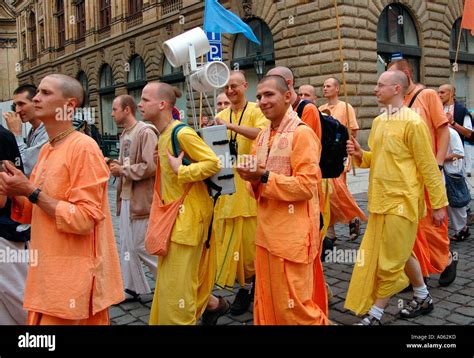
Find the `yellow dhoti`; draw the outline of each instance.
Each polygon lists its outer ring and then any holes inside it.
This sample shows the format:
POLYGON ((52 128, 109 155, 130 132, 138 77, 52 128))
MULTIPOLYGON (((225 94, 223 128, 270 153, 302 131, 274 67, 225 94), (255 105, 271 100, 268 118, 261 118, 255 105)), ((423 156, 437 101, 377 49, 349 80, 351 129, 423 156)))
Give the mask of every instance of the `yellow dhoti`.
POLYGON ((217 239, 217 270, 216 285, 222 288, 233 288, 237 275, 237 280, 240 286, 243 287, 247 279, 252 278, 255 274, 255 237, 257 221, 255 217, 238 217, 234 218, 217 220, 214 229, 215 235, 217 239))
POLYGON ((344 307, 359 315, 367 313, 377 298, 384 298, 389 297, 399 292, 409 285, 409 281, 404 271, 405 265, 412 253, 416 237, 417 227, 417 222, 412 222, 405 218, 395 215, 384 215, 371 213, 363 239, 357 256, 357 260, 352 275, 344 307))
POLYGON ((329 180, 327 179, 322 179, 322 191, 324 207, 322 209, 321 207, 323 222, 323 227, 320 231, 320 235, 321 241, 322 243, 322 241, 326 235, 329 225, 331 217, 330 204, 330 187, 329 180))
POLYGON ((184 245, 171 242, 167 257, 159 257, 157 283, 150 315, 150 325, 195 325, 205 309, 214 284, 216 268, 215 240, 211 237, 209 250, 205 247, 205 243, 196 246, 184 245))

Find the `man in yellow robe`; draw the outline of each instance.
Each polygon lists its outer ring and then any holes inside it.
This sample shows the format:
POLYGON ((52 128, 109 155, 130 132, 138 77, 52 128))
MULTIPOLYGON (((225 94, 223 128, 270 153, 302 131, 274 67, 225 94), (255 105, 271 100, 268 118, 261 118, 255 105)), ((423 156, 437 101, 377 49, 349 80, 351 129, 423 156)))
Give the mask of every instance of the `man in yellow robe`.
POLYGON ((93 139, 75 130, 72 123, 73 114, 83 97, 83 89, 79 82, 71 77, 59 74, 54 74, 45 77, 40 83, 37 95, 32 99, 35 103, 35 116, 43 122, 50 139, 41 149, 38 160, 29 180, 17 169, 12 166, 8 168, 9 173, 0 173, 0 194, 15 197, 12 209, 12 220, 31 225, 31 250, 37 253, 37 265, 30 264, 25 288, 24 307, 28 312, 27 325, 109 325, 108 308, 124 299, 118 254, 114 236, 107 194, 109 171, 99 147, 93 139))
MULTIPOLYGON (((365 168, 371 168, 369 181, 368 204, 369 218, 367 228, 358 253, 358 259, 353 272, 344 308, 351 310, 357 314, 369 314, 359 323, 363 325, 378 325, 391 296, 408 286, 409 280, 405 270, 410 261, 416 260, 413 253, 418 223, 425 213, 423 185, 425 185, 433 207, 433 221, 440 226, 445 218, 445 207, 448 203, 442 178, 432 151, 428 128, 420 116, 403 105, 403 97, 408 86, 408 79, 402 71, 389 71, 381 75, 375 88, 375 93, 384 112, 374 120, 368 142, 371 152, 363 151, 355 139, 348 141, 348 154, 354 155, 356 165, 365 168)), ((429 313, 433 308, 433 303, 425 285, 414 287, 415 297, 409 304, 418 315, 429 313)), ((404 308, 400 315, 409 316, 404 308)))
MULTIPOLYGON (((192 186, 181 207, 172 231, 168 255, 158 258, 158 274, 150 318, 150 325, 194 325, 201 315, 207 304, 214 283, 215 271, 215 258, 212 248, 206 248, 206 241, 213 210, 213 202, 203 181, 217 173, 220 168, 218 158, 192 128, 186 127, 179 131, 177 137, 182 152, 177 158, 172 155, 172 130, 181 122, 173 119, 172 110, 176 100, 176 93, 173 87, 165 83, 151 82, 144 87, 138 107, 144 119, 151 121, 159 132, 157 177, 161 175, 161 199, 167 204, 180 198, 189 184, 192 186), (186 166, 182 164, 183 155, 192 163, 186 166)), ((150 223, 156 213, 152 209, 150 213, 150 223)), ((223 307, 224 303, 220 300, 218 304, 223 307)))
POLYGON ((318 190, 317 188, 321 147, 319 140, 313 130, 301 121, 291 107, 292 94, 285 79, 277 75, 271 75, 263 78, 257 86, 257 98, 259 106, 271 125, 259 134, 254 145, 256 157, 248 157, 249 161, 238 165, 239 176, 250 183, 247 185, 257 200, 258 210, 256 238, 256 287, 254 309, 254 323, 258 325, 328 325, 327 312, 327 298, 322 266, 319 258, 320 248, 318 190))
MULTIPOLYGON (((410 270, 413 274, 410 278, 412 286, 416 286, 423 281, 423 277, 428 277, 430 273, 435 274, 442 273, 441 277, 450 276, 450 282, 454 281, 456 275, 457 261, 454 260, 449 248, 448 225, 447 214, 442 226, 437 226, 430 220, 432 207, 428 196, 425 190, 425 200, 428 214, 424 218, 420 218, 414 250, 417 260, 410 264, 410 270), (421 268, 421 275, 417 274, 421 268)), ((442 170, 450 140, 448 125, 449 121, 447 116, 444 112, 442 102, 434 89, 428 89, 422 84, 414 82, 412 65, 405 59, 390 62, 389 70, 399 70, 405 73, 409 81, 409 86, 404 98, 404 103, 419 114, 428 127, 431 139, 432 150, 436 158, 440 170, 442 170)))
MULTIPOLYGON (((214 233, 217 243, 217 270, 216 283, 218 287, 233 289, 236 277, 240 288, 230 308, 232 315, 239 315, 245 313, 249 308, 251 302, 253 289, 253 281, 255 274, 254 260, 255 256, 255 243, 256 217, 257 213, 255 200, 246 189, 245 183, 234 168, 236 193, 220 196, 215 206, 214 233)), ((261 130, 270 124, 254 102, 247 101, 245 94, 248 89, 248 84, 244 74, 239 71, 233 71, 225 88, 225 93, 231 102, 231 106, 218 113, 216 117, 217 124, 227 125, 229 140, 237 145, 237 153, 232 153, 240 156, 250 154, 253 142, 261 130)), ((207 320, 207 325, 216 323, 207 320)), ((206 314, 203 318, 213 316, 206 314)))

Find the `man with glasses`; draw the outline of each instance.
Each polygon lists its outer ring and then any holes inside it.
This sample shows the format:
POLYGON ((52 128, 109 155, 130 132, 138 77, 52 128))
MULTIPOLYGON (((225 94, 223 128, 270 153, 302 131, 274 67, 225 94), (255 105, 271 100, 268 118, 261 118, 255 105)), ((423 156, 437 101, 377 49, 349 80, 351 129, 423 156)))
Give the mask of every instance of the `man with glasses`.
MULTIPOLYGON (((408 76, 409 86, 404 99, 404 104, 416 111, 423 119, 429 128, 432 148, 438 163, 439 170, 444 171, 443 167, 450 140, 448 125, 449 121, 437 92, 431 89, 427 89, 421 84, 414 82, 412 65, 405 59, 390 62, 389 70, 400 70, 408 76)), ((410 268, 410 272, 417 273, 421 267, 422 277, 428 277, 430 273, 435 274, 441 274, 442 281, 453 282, 456 276, 457 261, 450 252, 448 232, 448 223, 447 214, 443 225, 436 227, 431 220, 431 204, 425 189, 425 197, 428 213, 426 217, 420 220, 414 251, 418 260, 410 268)), ((420 275, 414 273, 412 285, 415 289, 418 285, 422 288, 426 286, 420 275)), ((427 297, 427 290, 423 290, 417 298, 422 299, 427 297)), ((416 308, 410 315, 418 314, 416 308)))
MULTIPOLYGON (((234 194, 221 196, 216 203, 214 222, 214 233, 217 244, 218 261, 216 281, 217 286, 230 289, 234 287, 236 276, 240 287, 236 297, 230 308, 233 315, 239 315, 244 313, 249 309, 252 297, 255 272, 254 262, 255 256, 256 208, 256 202, 246 189, 245 183, 239 176, 234 168, 234 177, 236 190, 234 194)), ((231 155, 235 157, 250 154, 253 142, 261 130, 270 124, 255 103, 247 101, 245 93, 249 89, 244 73, 240 71, 232 71, 228 83, 225 87, 225 94, 232 105, 217 114, 216 119, 217 124, 227 126, 231 149, 231 155)), ((203 316, 203 323, 211 325, 216 324, 218 316, 207 309, 203 316)))
MULTIPOLYGON (((369 220, 358 254, 358 263, 354 267, 344 307, 358 314, 368 314, 358 325, 380 325, 384 310, 392 296, 407 287, 413 276, 411 269, 415 260, 414 245, 416 240, 418 221, 424 217, 425 209, 423 202, 423 186, 424 184, 433 209, 429 218, 437 227, 442 225, 446 217, 445 208, 448 203, 443 181, 434 155, 431 149, 431 141, 428 130, 422 118, 403 104, 403 99, 408 87, 408 79, 402 71, 388 71, 381 75, 375 88, 377 99, 383 113, 374 120, 368 141, 369 151, 363 151, 353 136, 348 142, 347 147, 348 154, 353 156, 357 166, 370 169, 368 200, 369 220)), ((415 284, 415 299, 399 313, 404 317, 414 317, 411 313, 426 314, 433 310, 433 304, 429 292, 423 300, 418 295, 428 290, 415 284)))

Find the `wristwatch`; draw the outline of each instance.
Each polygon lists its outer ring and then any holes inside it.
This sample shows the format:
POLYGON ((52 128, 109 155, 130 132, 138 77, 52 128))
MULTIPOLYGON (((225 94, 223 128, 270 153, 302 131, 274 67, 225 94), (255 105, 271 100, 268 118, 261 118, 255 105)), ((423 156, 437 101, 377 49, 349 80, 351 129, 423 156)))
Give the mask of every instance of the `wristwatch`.
POLYGON ((41 191, 41 189, 37 188, 39 189, 34 190, 33 193, 28 196, 28 199, 31 203, 36 204, 38 201, 39 195, 41 191))
POLYGON ((267 183, 268 181, 270 172, 267 170, 261 177, 261 179, 260 179, 262 183, 267 183))

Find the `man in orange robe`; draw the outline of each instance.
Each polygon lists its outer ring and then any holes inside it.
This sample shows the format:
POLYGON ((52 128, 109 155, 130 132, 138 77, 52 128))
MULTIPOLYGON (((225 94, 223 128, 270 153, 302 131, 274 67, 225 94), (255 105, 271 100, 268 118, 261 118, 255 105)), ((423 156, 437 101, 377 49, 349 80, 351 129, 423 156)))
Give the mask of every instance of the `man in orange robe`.
POLYGON ((299 119, 291 107, 291 92, 286 81, 280 76, 264 76, 257 88, 257 99, 262 112, 271 122, 271 126, 260 132, 254 145, 255 156, 238 165, 238 174, 249 183, 249 187, 257 202, 258 208, 256 242, 256 287, 254 309, 254 323, 258 325, 328 325, 326 292, 322 267, 319 257, 320 248, 318 200, 317 186, 319 169, 318 165, 321 149, 320 143, 314 132, 299 119))
MULTIPOLYGON (((346 174, 350 167, 350 161, 343 172, 338 178, 329 179, 329 190, 330 210, 328 228, 328 236, 332 241, 336 240, 334 225, 339 222, 340 223, 349 224, 350 230, 350 240, 356 240, 360 233, 360 219, 367 222, 367 217, 357 204, 347 187, 346 174)), ((336 119, 342 124, 351 130, 351 134, 356 138, 359 128, 353 107, 349 104, 339 100, 339 93, 340 83, 336 78, 330 77, 324 82, 323 89, 323 95, 329 102, 319 107, 319 110, 330 115, 336 119)))
POLYGON ((22 223, 31 223, 31 244, 30 249, 37 252, 37 265, 29 267, 24 296, 24 307, 28 312, 27 325, 109 325, 108 308, 124 299, 118 254, 114 236, 107 195, 108 169, 101 151, 93 139, 74 130, 72 123, 74 111, 83 100, 83 89, 78 81, 66 75, 54 74, 45 77, 40 84, 38 94, 34 97, 35 107, 35 116, 43 122, 50 140, 41 150, 38 160, 29 180, 18 170, 10 165, 7 173, 0 173, 0 195, 13 196, 12 219, 22 223))
MULTIPOLYGON (((279 66, 268 71, 267 75, 277 75, 283 77, 286 81, 291 94, 290 103, 295 112, 304 99, 297 94, 294 88, 294 77, 293 72, 288 68, 283 66, 279 66)), ((309 103, 304 106, 302 114, 300 119, 313 130, 319 140, 319 144, 321 143, 322 135, 322 128, 318 110, 315 104, 309 103)), ((324 210, 325 204, 323 193, 322 180, 322 175, 318 164, 318 184, 319 209, 321 212, 324 210)))
MULTIPOLYGON (((432 148, 438 163, 440 170, 442 170, 450 138, 448 126, 449 121, 443 110, 443 105, 436 91, 431 89, 427 89, 421 84, 416 84, 413 79, 413 71, 411 66, 407 60, 398 60, 391 63, 388 70, 400 70, 408 76, 409 82, 409 87, 404 99, 404 104, 414 110, 423 118, 429 129, 432 141, 432 148)), ((446 274, 455 276, 457 261, 454 260, 449 250, 448 223, 448 216, 447 214, 442 226, 438 227, 434 225, 431 219, 432 215, 432 207, 428 196, 425 189, 425 200, 427 208, 427 215, 419 221, 417 237, 415 244, 414 251, 421 268, 422 275, 427 278, 430 273, 435 274, 443 273, 446 269, 446 274)), ((414 267, 408 269, 414 272, 418 272, 419 268, 414 267)), ((411 282, 415 288, 416 286, 411 282)))

